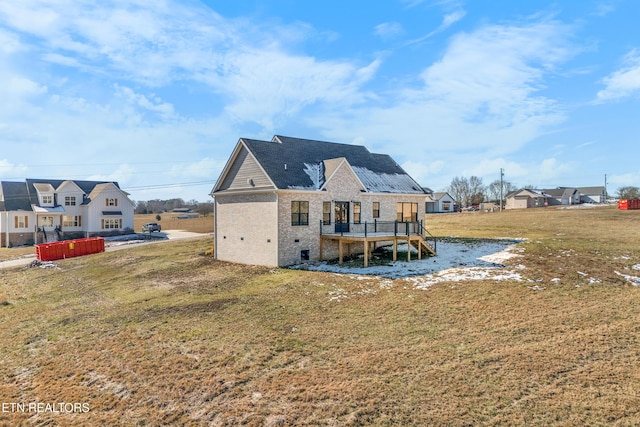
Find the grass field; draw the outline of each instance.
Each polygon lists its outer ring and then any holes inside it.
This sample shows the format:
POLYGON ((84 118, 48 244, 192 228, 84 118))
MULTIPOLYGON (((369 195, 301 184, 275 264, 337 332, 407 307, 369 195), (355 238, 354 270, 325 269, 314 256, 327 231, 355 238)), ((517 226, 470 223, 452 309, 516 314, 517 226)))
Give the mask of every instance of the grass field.
POLYGON ((163 230, 179 230, 203 233, 209 233, 213 232, 214 224, 213 216, 208 216, 206 217, 179 219, 180 214, 172 213, 159 214, 162 219, 158 222, 156 218, 157 214, 136 214, 134 217, 134 230, 139 233, 145 223, 156 222, 160 224, 163 230))
POLYGON ((425 290, 415 289, 408 280, 244 266, 215 261, 203 253, 211 246, 211 237, 187 241, 167 242, 61 261, 58 269, 14 269, 0 272, 0 376, 0 425, 185 425, 189 426, 224 425, 279 426, 290 425, 437 425, 458 426, 481 425, 640 425, 640 289, 623 276, 639 276, 640 260, 640 212, 598 208, 579 210, 533 210, 487 214, 477 213, 427 216, 429 230, 441 236, 526 238, 521 257, 509 261, 524 266, 522 281, 483 281, 439 283, 425 290), (14 404, 39 403, 79 403, 78 412, 21 412, 14 404))

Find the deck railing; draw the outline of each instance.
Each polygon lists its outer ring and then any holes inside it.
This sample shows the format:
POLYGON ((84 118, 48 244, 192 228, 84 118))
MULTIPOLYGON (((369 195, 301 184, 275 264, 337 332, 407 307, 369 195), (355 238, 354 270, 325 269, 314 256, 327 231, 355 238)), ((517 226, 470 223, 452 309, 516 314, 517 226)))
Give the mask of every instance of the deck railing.
POLYGON ((320 219, 320 234, 340 235, 341 236, 358 235, 366 237, 372 236, 378 234, 397 236, 403 236, 420 235, 428 242, 432 242, 433 249, 436 250, 437 238, 425 229, 422 221, 409 222, 389 221, 378 221, 354 223, 337 223, 326 224, 320 219))

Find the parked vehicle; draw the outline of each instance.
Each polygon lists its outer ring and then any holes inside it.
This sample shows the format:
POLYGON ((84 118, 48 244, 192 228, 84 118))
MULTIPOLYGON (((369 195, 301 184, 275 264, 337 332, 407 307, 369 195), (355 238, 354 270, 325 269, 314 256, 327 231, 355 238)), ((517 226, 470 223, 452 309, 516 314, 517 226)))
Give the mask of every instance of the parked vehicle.
POLYGON ((155 231, 159 232, 161 231, 161 227, 159 224, 155 223, 148 223, 142 226, 142 232, 147 232, 151 233, 155 231))

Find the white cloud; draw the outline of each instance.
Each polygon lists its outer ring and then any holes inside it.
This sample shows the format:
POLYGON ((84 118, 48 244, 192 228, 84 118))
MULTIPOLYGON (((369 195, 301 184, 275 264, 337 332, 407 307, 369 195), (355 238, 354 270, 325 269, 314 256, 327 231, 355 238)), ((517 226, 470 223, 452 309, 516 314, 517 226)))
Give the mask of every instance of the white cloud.
POLYGON ((376 26, 374 30, 374 34, 378 36, 384 40, 389 40, 397 37, 403 34, 404 32, 402 25, 396 22, 386 22, 376 26))
POLYGON ((169 103, 164 102, 159 98, 155 96, 151 99, 143 95, 135 93, 132 89, 123 86, 115 85, 116 94, 124 98, 130 103, 149 111, 157 113, 166 118, 173 116, 174 112, 173 106, 169 103))
POLYGON ((627 54, 624 59, 622 68, 614 72, 602 80, 606 87, 597 93, 597 101, 603 102, 616 100, 634 95, 640 90, 640 51, 634 49, 627 54))
MULTIPOLYGON (((20 164, 14 164, 5 159, 0 159, 0 179, 16 179, 16 177, 20 177, 28 171, 28 167, 20 164)), ((3 129, 0 127, 0 131, 3 129)))
POLYGON ((544 79, 561 63, 572 55, 568 40, 571 28, 553 21, 541 21, 519 25, 493 25, 482 27, 471 33, 461 33, 453 37, 441 59, 424 70, 420 76, 422 84, 416 88, 401 90, 391 96, 387 96, 378 104, 333 115, 309 116, 310 125, 327 130, 326 134, 335 140, 347 140, 355 134, 377 151, 401 158, 411 153, 412 161, 428 163, 434 156, 441 158, 444 153, 467 151, 483 158, 501 156, 516 151, 565 119, 564 113, 554 100, 539 95, 538 91, 544 88, 544 79), (393 141, 387 144, 378 141, 393 141))
POLYGON ((445 9, 452 9, 452 11, 445 14, 440 25, 434 30, 423 36, 416 39, 411 40, 407 43, 408 45, 415 44, 422 42, 430 38, 435 35, 444 31, 457 22, 464 18, 466 12, 460 5, 457 1, 455 2, 444 2, 445 9))
POLYGON ((29 79, 23 77, 17 76, 9 78, 7 83, 6 90, 9 93, 15 94, 21 96, 33 96, 42 94, 47 92, 47 87, 39 84, 29 79))

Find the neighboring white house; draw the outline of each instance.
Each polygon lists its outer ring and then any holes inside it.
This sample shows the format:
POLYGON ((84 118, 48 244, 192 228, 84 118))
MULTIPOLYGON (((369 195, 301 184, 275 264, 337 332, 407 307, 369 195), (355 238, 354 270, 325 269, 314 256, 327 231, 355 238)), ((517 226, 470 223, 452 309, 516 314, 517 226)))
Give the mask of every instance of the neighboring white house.
POLYGON ((24 182, 0 181, 0 246, 7 247, 86 237, 119 234, 133 230, 134 203, 128 198, 128 194, 119 188, 117 182, 80 181, 75 180, 28 179, 24 182))
POLYGON ((607 200, 606 189, 604 186, 596 186, 592 187, 578 187, 577 189, 580 194, 580 198, 582 203, 606 203, 607 200))
POLYGON ((344 244, 349 252, 363 248, 366 255, 370 242, 361 240, 368 230, 370 236, 377 232, 400 233, 421 229, 425 211, 425 191, 390 156, 372 153, 362 146, 335 143, 287 137, 275 135, 271 141, 264 141, 240 138, 211 193, 214 199, 214 217, 215 223, 214 254, 217 259, 232 262, 272 266, 283 266, 342 255, 344 244), (350 234, 354 237, 347 242, 325 239, 330 235, 339 237, 350 234))
POLYGON ((567 187, 559 187, 554 189, 543 189, 538 191, 549 196, 548 202, 550 206, 563 205, 574 205, 580 203, 580 195, 579 191, 575 188, 567 187))
POLYGON ((427 195, 426 204, 426 213, 449 213, 454 212, 455 207, 455 202, 451 195, 446 192, 434 192, 427 195))

